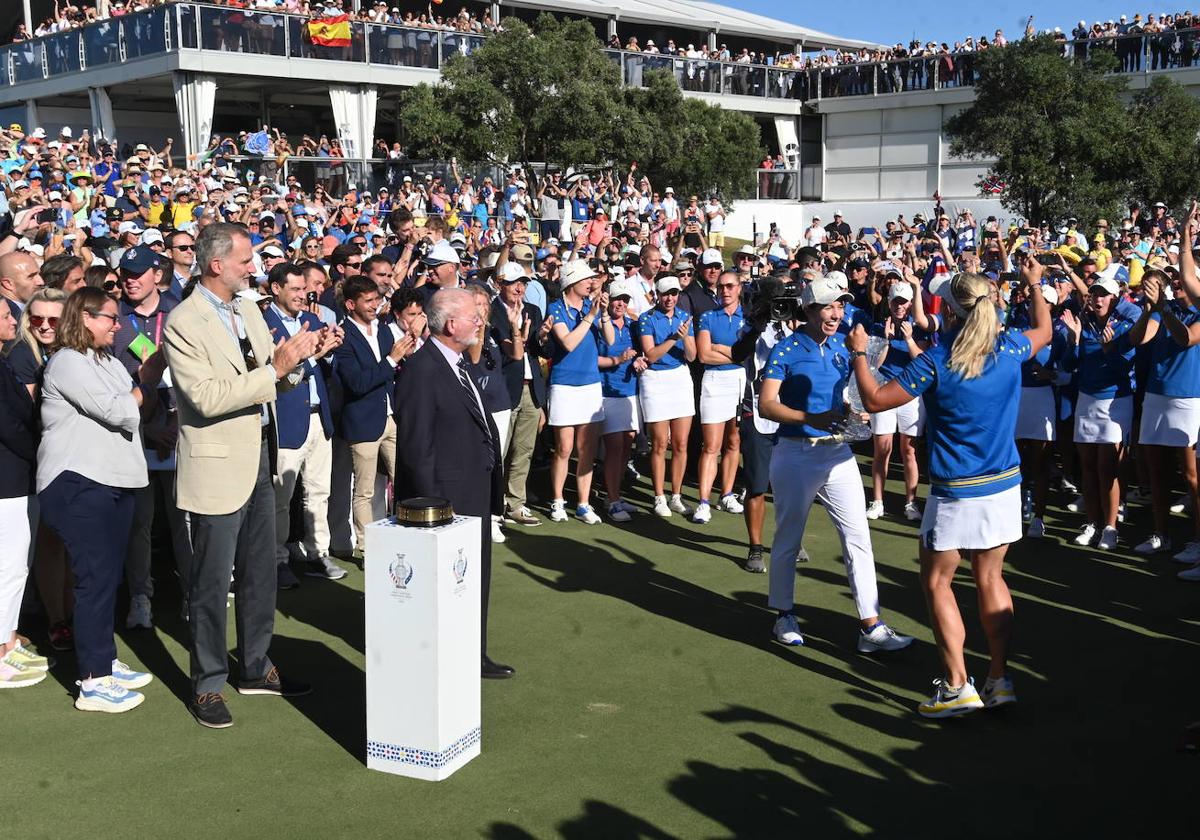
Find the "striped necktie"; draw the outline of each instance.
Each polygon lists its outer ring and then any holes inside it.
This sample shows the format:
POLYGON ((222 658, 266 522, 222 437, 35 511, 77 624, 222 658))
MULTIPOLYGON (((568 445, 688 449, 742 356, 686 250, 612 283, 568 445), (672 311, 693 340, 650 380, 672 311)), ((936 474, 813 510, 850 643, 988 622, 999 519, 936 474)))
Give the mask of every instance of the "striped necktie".
POLYGON ((472 384, 469 372, 464 357, 460 357, 456 366, 460 383, 467 393, 468 399, 474 419, 481 425, 487 434, 490 442, 492 436, 487 422, 484 416, 480 402, 476 395, 476 390, 472 384))

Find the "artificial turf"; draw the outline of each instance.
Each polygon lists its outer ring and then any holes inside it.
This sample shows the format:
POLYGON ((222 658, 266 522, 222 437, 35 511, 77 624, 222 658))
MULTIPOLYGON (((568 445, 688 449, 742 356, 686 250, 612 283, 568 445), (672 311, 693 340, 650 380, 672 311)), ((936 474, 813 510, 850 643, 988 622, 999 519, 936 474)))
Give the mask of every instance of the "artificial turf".
MULTIPOLYGON (((42 685, 1 693, 0 778, 6 786, 0 837, 359 838, 718 838, 1196 836, 1192 794, 1200 777, 1200 759, 1178 751, 1182 728, 1200 716, 1197 670, 1200 587, 1177 581, 1169 558, 1135 559, 1127 550, 1107 555, 1068 544, 1078 517, 1050 521, 1048 539, 1014 546, 1006 574, 1017 601, 1013 667, 1019 704, 941 723, 922 720, 912 711, 939 671, 917 579, 915 527, 896 516, 902 502, 889 495, 890 516, 871 524, 885 620, 919 639, 907 652, 869 657, 854 653, 856 623, 835 534, 823 513, 812 516, 805 542, 812 558, 797 577, 797 602, 807 646, 787 649, 771 642, 765 576, 743 573, 744 535, 741 517, 715 512, 709 525, 653 518, 644 482, 630 496, 644 511, 627 526, 546 523, 535 529, 508 528, 509 543, 496 547, 490 633, 492 656, 519 669, 516 679, 483 684, 483 754, 439 784, 365 770, 362 573, 354 567, 340 583, 303 578, 301 588, 280 594, 273 657, 283 672, 314 682, 314 694, 291 701, 225 692, 236 724, 224 732, 201 729, 186 712, 186 634, 173 585, 159 585, 155 632, 120 632, 120 656, 156 674, 142 707, 126 715, 83 714, 72 709, 74 658, 65 654, 42 685)), ((968 627, 971 672, 981 682, 986 668, 968 575, 958 589, 968 627)), ((1131 518, 1146 523, 1150 512, 1134 507, 1131 518)))

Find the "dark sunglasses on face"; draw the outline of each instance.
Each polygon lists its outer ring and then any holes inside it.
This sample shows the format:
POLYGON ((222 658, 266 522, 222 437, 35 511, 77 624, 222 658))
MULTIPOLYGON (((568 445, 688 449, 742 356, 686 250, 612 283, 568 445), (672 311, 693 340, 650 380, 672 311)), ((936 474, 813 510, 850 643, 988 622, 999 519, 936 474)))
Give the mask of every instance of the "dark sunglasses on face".
POLYGON ((59 318, 54 316, 40 316, 30 315, 29 320, 30 324, 35 328, 39 328, 46 324, 53 329, 57 328, 59 322, 59 318))
POLYGON ((195 248, 194 244, 186 245, 173 245, 172 248, 176 250, 185 251, 191 251, 195 248))
POLYGON ((118 281, 112 280, 105 280, 102 285, 104 291, 109 292, 116 290, 118 286, 118 281))

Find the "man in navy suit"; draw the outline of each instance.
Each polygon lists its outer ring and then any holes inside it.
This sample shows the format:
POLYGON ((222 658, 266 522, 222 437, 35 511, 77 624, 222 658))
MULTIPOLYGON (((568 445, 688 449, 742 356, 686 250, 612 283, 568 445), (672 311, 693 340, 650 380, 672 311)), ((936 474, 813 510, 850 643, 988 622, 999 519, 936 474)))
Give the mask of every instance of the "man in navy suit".
POLYGON ((480 518, 481 596, 481 673, 484 678, 506 678, 514 675, 514 668, 491 661, 487 651, 487 620, 491 572, 491 518, 503 510, 504 486, 498 429, 486 409, 462 355, 475 342, 481 322, 470 290, 444 289, 433 294, 426 308, 430 338, 405 364, 397 389, 399 435, 402 445, 397 454, 396 497, 431 496, 446 498, 456 513, 480 518))
MULTIPOLYGON (((0 256, 0 294, 15 320, 19 322, 25 307, 34 294, 45 285, 40 275, 38 264, 32 255, 24 252, 15 251, 0 256)), ((5 350, 9 349, 16 339, 4 343, 5 350)))
MULTIPOLYGON (((325 380, 327 362, 322 362, 322 356, 316 356, 302 364, 303 382, 277 398, 276 409, 279 442, 278 471, 275 480, 278 584, 284 590, 299 584, 289 566, 288 538, 291 502, 298 478, 303 480, 304 510, 303 570, 306 575, 334 580, 345 578, 345 571, 329 558, 329 530, 327 516, 331 474, 333 421, 330 399, 325 380)), ((307 285, 302 268, 291 263, 281 263, 270 270, 269 281, 274 301, 264 312, 264 317, 275 341, 295 335, 305 323, 314 332, 326 327, 322 321, 305 309, 307 285)), ((341 327, 333 327, 337 334, 342 337, 341 327)))
POLYGON ((395 471, 397 433, 391 397, 397 366, 415 347, 412 335, 395 342, 390 328, 379 322, 376 316, 380 303, 378 286, 372 279, 359 275, 344 280, 342 291, 346 313, 344 342, 334 353, 333 373, 345 393, 337 433, 350 445, 354 483, 351 507, 358 555, 364 543, 364 528, 371 520, 372 500, 380 459, 389 475, 395 471))

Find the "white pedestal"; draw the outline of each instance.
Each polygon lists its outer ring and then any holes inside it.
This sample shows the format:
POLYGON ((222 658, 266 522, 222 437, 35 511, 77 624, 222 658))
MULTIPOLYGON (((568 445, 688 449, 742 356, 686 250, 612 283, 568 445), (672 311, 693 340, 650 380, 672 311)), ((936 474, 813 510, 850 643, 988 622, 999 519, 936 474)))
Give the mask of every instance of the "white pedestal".
POLYGON ((457 517, 449 525, 426 529, 401 526, 389 519, 369 524, 365 530, 367 765, 371 769, 428 780, 443 780, 481 752, 480 606, 480 523, 477 517, 457 517))

